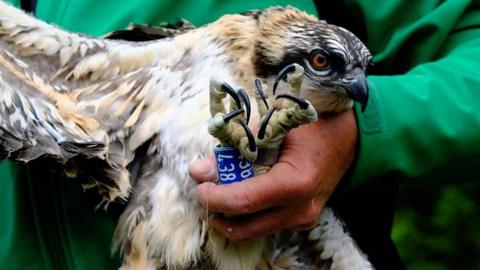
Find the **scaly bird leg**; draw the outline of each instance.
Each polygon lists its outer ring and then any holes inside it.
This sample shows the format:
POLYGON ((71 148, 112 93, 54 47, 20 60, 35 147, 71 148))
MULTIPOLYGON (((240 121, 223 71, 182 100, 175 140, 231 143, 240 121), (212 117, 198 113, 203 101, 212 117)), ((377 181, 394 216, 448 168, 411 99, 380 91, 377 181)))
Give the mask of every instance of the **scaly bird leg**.
POLYGON ((257 173, 262 173, 275 163, 281 143, 289 130, 303 124, 314 122, 317 118, 317 112, 310 103, 299 96, 304 73, 304 69, 299 64, 293 64, 286 67, 278 74, 273 86, 274 93, 280 81, 285 78, 289 86, 289 92, 283 93, 276 96, 277 106, 272 106, 268 101, 264 90, 264 86, 260 80, 255 80, 257 107, 261 120, 261 125, 255 139, 247 125, 250 119, 251 109, 249 97, 243 89, 234 90, 231 86, 219 79, 213 78, 210 84, 210 110, 212 117, 208 125, 209 133, 218 139, 223 146, 229 146, 237 148, 244 157, 251 161, 257 160, 257 147, 261 148, 259 160, 257 162, 258 168, 257 173), (224 102, 228 94, 230 97, 228 112, 224 102))
POLYGON ((228 84, 218 79, 213 78, 210 83, 210 110, 212 117, 208 124, 208 130, 211 135, 218 139, 223 146, 230 146, 239 149, 242 156, 251 161, 257 159, 257 149, 254 137, 247 125, 250 117, 250 101, 246 93, 241 89, 237 92, 228 84), (228 94, 231 97, 230 106, 231 113, 226 113, 224 100, 228 94), (245 105, 244 110, 242 105, 245 105), (246 116, 243 115, 246 111, 246 116))

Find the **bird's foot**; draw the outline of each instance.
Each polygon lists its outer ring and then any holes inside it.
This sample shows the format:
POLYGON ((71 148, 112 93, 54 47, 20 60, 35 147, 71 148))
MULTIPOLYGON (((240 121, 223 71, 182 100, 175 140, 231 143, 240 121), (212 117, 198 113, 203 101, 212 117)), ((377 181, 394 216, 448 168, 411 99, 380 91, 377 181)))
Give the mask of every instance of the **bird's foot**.
POLYGON ((229 84, 215 78, 210 81, 210 110, 212 117, 209 122, 208 127, 209 133, 218 139, 222 145, 237 148, 244 157, 251 161, 256 160, 260 148, 261 159, 270 159, 261 163, 271 165, 277 160, 272 160, 270 152, 278 152, 279 147, 289 130, 303 124, 309 123, 317 120, 317 113, 311 103, 299 96, 304 73, 304 69, 299 64, 293 64, 284 68, 277 76, 273 85, 274 101, 269 101, 266 91, 267 87, 259 79, 255 80, 257 108, 260 118, 260 126, 255 138, 248 127, 251 111, 250 99, 243 89, 234 90, 229 84), (286 77, 289 90, 275 95, 278 83, 286 77), (223 101, 230 95, 229 110, 228 114, 223 101))
MULTIPOLYGON (((272 91, 275 98, 275 105, 268 104, 266 99, 262 100, 263 104, 262 107, 266 105, 267 109, 259 108, 259 113, 262 119, 260 128, 257 135, 256 141, 259 148, 272 149, 278 149, 288 131, 300 125, 310 123, 317 120, 317 112, 310 102, 300 97, 299 96, 304 73, 304 68, 297 64, 293 64, 286 67, 280 71, 275 80, 272 91), (276 90, 279 82, 285 78, 289 87, 289 91, 276 95, 276 90)), ((258 79, 255 84, 258 98, 266 95, 262 92, 264 88, 258 79)))
POLYGON ((219 140, 222 146, 229 146, 239 149, 242 156, 251 161, 257 160, 257 148, 254 136, 248 126, 251 110, 250 101, 247 95, 243 89, 234 90, 230 85, 217 78, 212 78, 210 82, 210 110, 212 117, 208 124, 208 130, 210 134, 219 140), (230 111, 227 113, 223 100, 227 97, 227 93, 230 97, 229 107, 230 111))

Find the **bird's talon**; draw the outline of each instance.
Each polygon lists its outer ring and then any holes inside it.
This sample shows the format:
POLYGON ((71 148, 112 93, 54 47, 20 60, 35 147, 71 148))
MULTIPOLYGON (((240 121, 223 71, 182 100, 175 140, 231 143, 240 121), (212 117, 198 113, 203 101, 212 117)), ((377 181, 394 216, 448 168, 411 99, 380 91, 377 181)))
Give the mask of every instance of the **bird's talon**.
POLYGON ((263 140, 265 137, 267 127, 271 117, 273 114, 275 110, 273 109, 271 109, 263 119, 259 130, 257 136, 257 137, 259 140, 263 140))
POLYGON ((302 110, 306 110, 309 106, 310 105, 306 100, 302 98, 288 93, 284 93, 277 96, 276 99, 277 100, 281 98, 284 98, 292 101, 299 105, 299 106, 302 110))
POLYGON ((241 103, 239 95, 230 85, 224 82, 221 86, 221 89, 231 96, 235 103, 237 107, 238 108, 242 108, 241 103))
POLYGON ((291 74, 294 76, 289 76, 288 75, 287 80, 291 85, 293 81, 294 85, 295 84, 299 83, 297 81, 302 79, 303 78, 304 70, 299 64, 294 63, 283 68, 277 75, 274 82, 273 87, 273 94, 275 95, 276 90, 280 81, 284 79, 287 75, 291 74))
POLYGON ((255 82, 255 87, 258 94, 267 109, 268 110, 269 110, 269 106, 267 101, 266 98, 265 92, 264 92, 262 84, 260 79, 256 79, 255 82))
POLYGON ((251 131, 248 127, 244 122, 240 122, 241 125, 245 132, 246 136, 248 140, 248 147, 251 152, 255 152, 256 150, 256 145, 254 137, 251 131))
POLYGON ((242 100, 245 105, 246 117, 246 124, 248 125, 250 119, 251 111, 251 105, 250 100, 247 94, 243 89, 239 89, 238 91, 238 95, 242 100))
POLYGON ((273 87, 273 94, 275 95, 276 90, 280 81, 289 73, 294 71, 295 70, 295 66, 294 63, 283 68, 277 75, 274 82, 273 87))
POLYGON ((246 111, 242 108, 231 112, 224 115, 223 118, 224 123, 226 123, 237 116, 244 113, 246 111))
POLYGON ((303 67, 295 63, 293 64, 295 67, 294 71, 287 74, 287 82, 290 83, 294 83, 302 80, 303 78, 304 72, 305 72, 303 67))

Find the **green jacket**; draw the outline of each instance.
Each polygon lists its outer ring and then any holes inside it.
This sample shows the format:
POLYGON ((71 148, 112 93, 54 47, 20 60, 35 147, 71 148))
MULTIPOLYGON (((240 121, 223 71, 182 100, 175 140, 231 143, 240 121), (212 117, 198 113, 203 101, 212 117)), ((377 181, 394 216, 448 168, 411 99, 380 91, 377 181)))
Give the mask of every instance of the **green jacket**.
MULTIPOLYGON (((468 180, 479 176, 474 167, 480 160, 480 82, 480 5, 466 0, 423 0, 414 2, 398 0, 382 1, 361 0, 317 1, 320 15, 330 22, 343 25, 357 33, 374 54, 375 66, 371 69, 369 78, 371 93, 366 113, 356 112, 360 130, 360 145, 358 158, 351 175, 345 181, 351 187, 359 186, 371 181, 434 182, 452 179, 468 180)), ((44 165, 34 163, 27 171, 9 162, 0 163, 0 188, 3 193, 0 197, 0 269, 116 269, 119 264, 118 258, 110 256, 110 243, 118 212, 115 208, 106 212, 93 210, 98 200, 95 194, 83 193, 78 184, 51 173, 44 165)), ((199 25, 215 19, 223 14, 287 3, 289 1, 218 1, 208 0, 201 3, 193 0, 173 1, 135 0, 118 1, 108 0, 99 1, 85 0, 40 0, 36 14, 39 18, 73 31, 97 35, 126 26, 130 22, 151 24, 183 17, 199 25)), ((316 12, 312 1, 296 1, 294 5, 312 13, 316 12)))

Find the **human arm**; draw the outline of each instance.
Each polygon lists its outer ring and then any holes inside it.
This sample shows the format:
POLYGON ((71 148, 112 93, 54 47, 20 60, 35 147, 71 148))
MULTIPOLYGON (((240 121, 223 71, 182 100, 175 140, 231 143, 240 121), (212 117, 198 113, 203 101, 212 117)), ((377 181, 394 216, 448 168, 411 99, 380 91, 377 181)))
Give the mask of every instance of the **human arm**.
POLYGON ((397 72, 402 71, 401 65, 416 65, 403 74, 395 75, 378 75, 369 77, 371 98, 367 110, 364 114, 356 114, 359 125, 359 147, 358 158, 351 178, 346 180, 350 187, 360 186, 380 178, 387 176, 390 181, 396 180, 402 183, 424 183, 473 180, 478 174, 477 165, 480 160, 480 114, 478 110, 480 97, 480 29, 480 12, 478 8, 462 6, 459 2, 451 2, 439 7, 423 20, 416 21, 408 31, 394 33, 392 39, 397 39, 399 48, 386 47, 377 60, 384 70, 392 69, 393 65, 398 65, 397 72), (418 40, 417 51, 405 52, 405 47, 411 46, 413 36, 418 40), (434 32, 420 39, 419 34, 426 29, 434 32), (400 55, 406 59, 394 58, 394 54, 400 55), (460 14, 461 8, 466 9, 460 14))
POLYGON ((236 218, 227 218, 220 216, 210 216, 209 220, 211 225, 231 239, 236 241, 247 240, 270 234, 280 229, 289 228, 298 229, 310 227, 314 224, 323 207, 354 158, 356 149, 357 130, 353 110, 338 115, 322 118, 315 123, 303 126, 293 130, 286 137, 278 161, 267 174, 254 177, 242 182, 225 185, 216 185, 212 183, 216 178, 214 161, 210 159, 202 161, 191 166, 190 171, 193 178, 200 182, 197 191, 200 201, 209 211, 242 215, 236 218))
MULTIPOLYGON (((472 109, 478 102, 478 68, 478 35, 469 31, 450 34, 452 30, 461 28, 463 7, 457 3, 450 3, 432 13, 431 17, 424 14, 428 19, 405 26, 406 30, 399 27, 398 35, 392 34, 392 40, 375 49, 379 51, 377 58, 378 70, 384 73, 408 73, 394 76, 370 76, 371 97, 365 114, 357 111, 357 119, 360 124, 359 145, 360 152, 353 170, 353 176, 345 178, 344 182, 349 188, 366 184, 387 176, 388 180, 415 181, 427 182, 433 175, 443 179, 461 176, 473 176, 478 162, 478 112, 472 109), (433 29, 431 34, 424 41, 417 36, 433 25, 438 27, 438 33, 433 29), (445 22, 437 21, 446 15, 454 17, 445 22), (436 42, 443 45, 439 47, 432 47, 436 42), (394 57, 401 54, 405 59, 394 57), (448 11, 456 11, 451 14, 444 14, 448 11)), ((241 222, 242 226, 233 227, 239 218, 226 224, 223 219, 213 218, 211 223, 219 230, 233 239, 246 239, 291 226, 288 222, 295 220, 293 215, 286 223, 282 216, 276 220, 268 219, 271 227, 262 233, 254 232, 249 234, 248 227, 259 228, 266 225, 260 221, 256 223, 247 219, 248 226, 241 222), (229 228, 236 234, 248 234, 251 236, 233 236, 225 229, 229 228), (220 220, 224 223, 215 222, 220 220)), ((276 199, 282 195, 282 190, 273 189, 267 186, 248 190, 249 201, 263 199, 265 192, 277 192, 276 199)), ((211 205, 222 204, 221 200, 233 200, 228 195, 209 198, 208 203, 211 210, 228 210, 240 214, 242 206, 245 202, 235 209, 222 208, 212 209, 211 205)), ((381 39, 384 31, 377 26, 378 33, 372 34, 373 38, 381 39)), ((206 205, 205 191, 199 187, 200 200, 206 205)), ((228 188, 218 187, 227 193, 236 192, 228 188)), ((349 144, 337 137, 336 144, 349 144)), ((290 213, 302 212, 302 208, 297 208, 290 213)), ((271 185, 275 185, 275 177, 271 177, 271 185)), ((392 14, 385 12, 383 20, 392 14)), ((311 170, 310 173, 329 173, 311 170)), ((305 182, 296 180, 298 185, 305 182)), ((323 207, 324 200, 318 207, 323 207)), ((262 177, 267 180, 268 174, 262 177)), ((368 19, 368 23, 376 23, 368 19)), ((315 144, 310 147, 320 146, 315 144)), ((329 151, 328 147, 323 151, 329 151)))

